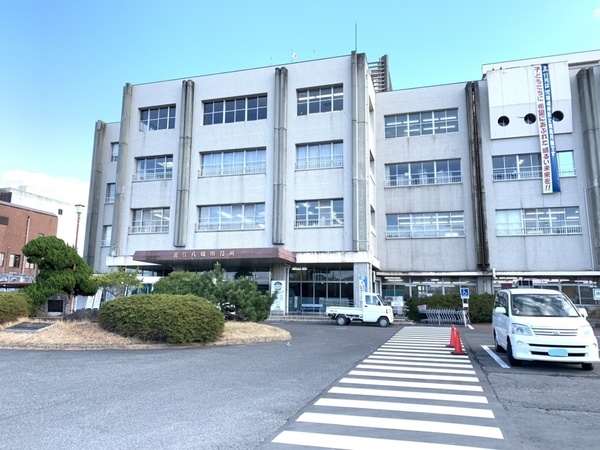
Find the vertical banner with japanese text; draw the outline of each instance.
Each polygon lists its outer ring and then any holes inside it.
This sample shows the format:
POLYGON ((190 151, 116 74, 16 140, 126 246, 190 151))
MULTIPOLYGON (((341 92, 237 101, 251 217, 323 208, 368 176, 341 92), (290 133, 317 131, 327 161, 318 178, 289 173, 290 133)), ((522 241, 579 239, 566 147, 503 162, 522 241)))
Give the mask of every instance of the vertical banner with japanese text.
POLYGON ((549 69, 548 64, 533 65, 536 100, 536 109, 538 122, 539 136, 541 151, 541 157, 543 188, 543 194, 560 192, 560 183, 556 150, 553 125, 552 112, 552 95, 549 69))

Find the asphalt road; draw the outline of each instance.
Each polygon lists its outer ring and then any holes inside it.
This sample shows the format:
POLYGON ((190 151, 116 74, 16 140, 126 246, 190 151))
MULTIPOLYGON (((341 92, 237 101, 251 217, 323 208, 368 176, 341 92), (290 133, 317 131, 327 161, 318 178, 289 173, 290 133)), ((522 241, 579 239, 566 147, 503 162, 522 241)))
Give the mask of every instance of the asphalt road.
POLYGON ((59 449, 148 449, 165 448, 188 449, 254 449, 332 383, 399 330, 398 325, 386 328, 356 325, 341 327, 331 324, 304 324, 292 323, 276 325, 291 331, 292 341, 238 346, 167 350, 40 351, 0 350, 0 449, 54 448, 59 449))
MULTIPOLYGON (((254 449, 277 434, 278 430, 300 414, 330 386, 399 331, 399 326, 384 328, 374 326, 290 323, 276 325, 291 331, 292 341, 238 346, 167 350, 45 351, 0 350, 0 449, 58 448, 63 449, 254 449)), ((473 329, 459 328, 464 345, 505 438, 496 448, 557 449, 567 448, 594 449, 598 446, 598 423, 600 419, 600 364, 588 373, 577 366, 527 362, 520 368, 502 367, 483 346, 494 349, 490 325, 476 325, 473 329)), ((506 355, 499 354, 500 360, 506 362, 506 355)))

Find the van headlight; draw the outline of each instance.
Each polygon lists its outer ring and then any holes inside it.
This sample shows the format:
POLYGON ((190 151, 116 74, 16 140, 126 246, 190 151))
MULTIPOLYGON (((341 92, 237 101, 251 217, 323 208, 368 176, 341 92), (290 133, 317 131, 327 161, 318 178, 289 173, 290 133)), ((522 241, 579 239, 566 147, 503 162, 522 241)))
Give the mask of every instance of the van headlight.
POLYGON ((534 336, 533 335, 533 333, 529 326, 521 324, 516 323, 512 323, 514 324, 511 324, 511 334, 516 335, 534 336))
POLYGON ((579 333, 578 331, 579 336, 589 337, 590 336, 594 336, 594 332, 591 326, 587 325, 589 326, 584 326, 580 328, 579 329, 579 333))

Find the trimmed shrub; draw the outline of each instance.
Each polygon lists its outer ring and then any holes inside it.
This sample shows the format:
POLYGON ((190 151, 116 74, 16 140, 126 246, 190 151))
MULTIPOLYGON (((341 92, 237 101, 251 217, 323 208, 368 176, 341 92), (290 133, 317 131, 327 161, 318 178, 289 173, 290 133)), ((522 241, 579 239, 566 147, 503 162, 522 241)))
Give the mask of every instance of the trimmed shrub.
POLYGON ((145 294, 128 297, 120 297, 105 303, 100 309, 98 315, 98 325, 107 331, 128 337, 134 337, 146 341, 163 342, 177 344, 182 344, 194 342, 207 343, 217 341, 223 333, 225 320, 220 310, 207 301, 199 297, 192 295, 145 294))
POLYGON ((23 293, 17 292, 10 292, 8 293, 0 293, 0 324, 14 321, 22 317, 26 317, 30 315, 31 307, 31 299, 23 293))
MULTIPOLYGON (((415 297, 409 298, 406 302, 408 308, 407 315, 409 319, 419 321, 426 318, 426 315, 418 312, 418 305, 425 305, 429 308, 462 309, 462 301, 459 294, 449 294, 447 295, 434 295, 430 297, 420 298, 415 297)), ((469 317, 471 323, 491 323, 494 295, 485 293, 471 295, 469 301, 469 317)))

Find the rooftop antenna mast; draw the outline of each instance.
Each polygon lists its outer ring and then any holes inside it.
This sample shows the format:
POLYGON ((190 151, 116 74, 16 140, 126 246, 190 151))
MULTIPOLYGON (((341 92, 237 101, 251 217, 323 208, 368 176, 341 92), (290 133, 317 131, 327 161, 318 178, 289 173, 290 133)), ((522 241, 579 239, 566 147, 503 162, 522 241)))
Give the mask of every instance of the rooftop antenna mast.
POLYGON ((357 52, 357 24, 355 21, 355 52, 357 52))

